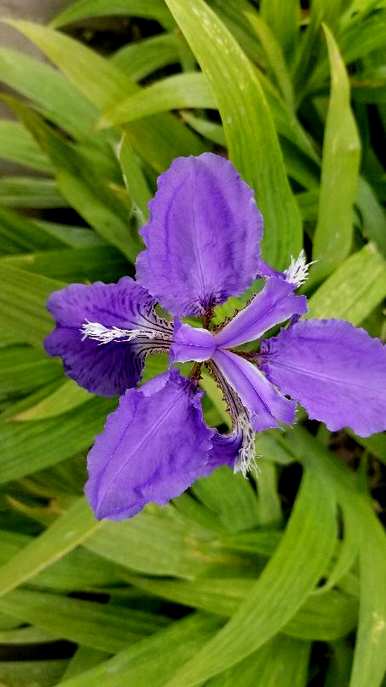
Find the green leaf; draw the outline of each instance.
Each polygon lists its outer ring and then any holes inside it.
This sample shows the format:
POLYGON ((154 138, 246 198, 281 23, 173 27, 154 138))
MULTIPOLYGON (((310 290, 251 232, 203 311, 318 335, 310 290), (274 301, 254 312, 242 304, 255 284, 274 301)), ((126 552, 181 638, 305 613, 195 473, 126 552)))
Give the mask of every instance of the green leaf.
MULTIPOLYGON (((122 99, 122 95, 136 92, 140 88, 111 62, 100 56, 88 47, 61 33, 31 22, 21 21, 9 21, 11 25, 32 40, 62 71, 69 81, 73 83, 77 89, 100 110, 106 109, 122 99), (98 80, 94 77, 98 73, 98 80)), ((171 115, 164 114, 130 126, 127 131, 133 146, 138 153, 159 172, 164 170, 176 156, 203 152, 203 148, 196 135, 171 115)))
POLYGON ((257 462, 258 468, 258 477, 257 481, 258 495, 258 513, 260 525, 267 526, 276 526, 282 521, 282 513, 279 493, 278 492, 278 481, 277 470, 275 465, 265 460, 257 462))
POLYGON ((278 41, 282 46, 285 53, 290 57, 294 50, 299 30, 300 8, 298 0, 289 0, 283 4, 280 0, 262 0, 261 5, 261 14, 266 23, 270 26, 278 41))
MULTIPOLYGON (((267 62, 270 71, 274 78, 284 100, 291 111, 294 109, 294 98, 293 89, 290 77, 285 61, 281 44, 277 41, 268 21, 267 23, 252 8, 244 12, 246 17, 262 46, 267 62)), ((292 3, 290 2, 286 4, 290 7, 292 3)))
POLYGON ((48 334, 52 326, 52 321, 46 309, 46 303, 49 296, 53 291, 63 288, 65 283, 2 264, 0 268, 0 279, 2 286, 0 293, 0 326, 3 331, 15 335, 18 341, 29 342, 35 345, 42 346, 44 337, 48 334))
POLYGON ((368 521, 364 523, 363 536, 361 541, 360 554, 360 603, 359 622, 350 687, 360 687, 367 685, 378 687, 382 684, 386 669, 386 592, 385 587, 386 563, 386 540, 381 524, 372 518, 370 530, 368 521))
POLYGON ((52 167, 47 157, 41 151, 32 137, 22 124, 6 120, 0 120, 0 158, 26 166, 43 173, 52 173, 52 167))
POLYGON ((92 281, 101 280, 107 282, 115 281, 122 276, 126 275, 130 267, 128 262, 120 251, 111 246, 93 246, 87 247, 72 248, 61 250, 49 250, 22 255, 0 258, 0 265, 10 266, 30 272, 36 272, 45 276, 60 279, 67 282, 92 281))
POLYGON ((14 418, 19 413, 21 413, 37 404, 56 390, 60 386, 63 379, 62 372, 60 376, 56 378, 51 382, 33 391, 26 396, 19 398, 16 400, 9 400, 6 406, 2 411, 0 415, 0 421, 7 421, 14 418))
POLYGON ((311 281, 318 280, 332 272, 350 252, 352 246, 353 226, 352 212, 357 193, 361 146, 355 121, 350 106, 350 86, 344 64, 333 36, 326 26, 324 27, 329 53, 331 76, 331 93, 324 137, 321 184, 319 202, 319 215, 313 243, 313 258, 320 260, 311 273, 311 281))
POLYGON ((208 687, 305 687, 307 683, 308 663, 310 656, 311 643, 303 642, 279 635, 256 652, 236 666, 223 674, 218 676, 207 683, 208 687))
POLYGON ((315 592, 315 595, 320 594, 323 596, 327 591, 333 589, 352 568, 357 559, 359 551, 359 540, 357 535, 357 531, 351 517, 351 511, 344 502, 341 506, 343 519, 343 539, 338 550, 337 555, 331 570, 328 575, 326 582, 315 592))
MULTIPOLYGON (((318 164, 319 157, 311 138, 302 126, 292 110, 284 103, 275 86, 265 74, 266 65, 264 64, 264 72, 261 67, 256 72, 262 87, 274 120, 278 133, 285 137, 299 148, 308 156, 318 164)), ((219 0, 212 0, 215 10, 235 37, 238 42, 242 46, 252 63, 264 63, 264 55, 260 55, 259 45, 249 23, 248 18, 253 10, 248 0, 228 0, 226 4, 219 0)))
POLYGON ((224 527, 232 532, 247 530, 257 526, 259 522, 257 499, 250 482, 246 481, 242 476, 233 474, 228 468, 224 467, 215 471, 210 477, 196 481, 193 487, 194 494, 211 510, 215 513, 224 527))
POLYGON ((322 42, 321 27, 323 21, 334 31, 336 30, 339 14, 342 8, 342 4, 341 0, 313 0, 309 13, 306 30, 303 32, 302 39, 297 43, 293 68, 293 75, 294 87, 298 103, 301 103, 308 91, 308 84, 312 77, 314 63, 318 64, 325 47, 322 42))
POLYGON ((2 445, 0 483, 4 483, 35 472, 64 460, 90 447, 97 433, 102 430, 107 414, 113 407, 112 399, 94 398, 78 407, 61 416, 59 420, 57 417, 27 422, 8 422, 0 425, 0 435, 2 445))
POLYGON ((146 179, 140 165, 139 161, 134 152, 126 135, 123 135, 117 153, 118 158, 121 166, 123 178, 130 197, 134 205, 134 212, 137 213, 140 225, 144 223, 148 217, 148 205, 151 195, 146 179))
MULTIPOLYGON (((0 80, 13 89, 19 92, 37 104, 44 115, 78 139, 83 139, 92 134, 97 117, 97 111, 86 97, 83 97, 79 91, 54 68, 21 52, 5 48, 0 48, 0 80)), ((94 145, 98 144, 101 134, 93 135, 94 145)))
MULTIPOLYGON (((357 60, 365 58, 368 54, 383 47, 386 24, 386 11, 378 11, 365 20, 350 22, 341 26, 338 34, 340 51, 347 65, 357 60)), ((319 58, 311 75, 306 85, 304 96, 318 91, 324 84, 329 72, 328 55, 322 53, 319 58)))
POLYGON ((256 453, 257 457, 261 456, 266 461, 270 461, 278 464, 279 465, 287 465, 293 461, 293 457, 286 445, 281 439, 280 430, 272 430, 270 431, 256 434, 255 441, 256 453))
POLYGON ((348 685, 350 677, 353 650, 347 641, 339 641, 330 645, 332 652, 330 659, 326 676, 325 687, 334 687, 337 685, 348 685))
POLYGON ((283 630, 288 635, 306 640, 327 641, 334 641, 351 633, 356 627, 358 616, 358 603, 354 597, 332 590, 319 595, 316 593, 312 594, 303 606, 283 630))
POLYGON ((40 572, 48 567, 71 551, 101 526, 101 522, 96 521, 84 499, 80 498, 44 532, 13 557, 7 564, 0 568, 0 595, 4 595, 32 578, 40 572))
MULTIPOLYGON (((254 584, 253 580, 245 578, 223 578, 209 577, 208 579, 200 578, 191 582, 176 580, 161 580, 138 578, 130 578, 131 582, 140 589, 165 599, 226 617, 232 617, 238 610, 242 602, 246 602, 253 590, 254 584)), ((340 592, 334 590, 317 594, 312 594, 289 622, 282 628, 282 632, 289 636, 306 640, 333 641, 350 633, 356 625, 358 613, 358 604, 356 599, 340 592)))
POLYGON ((375 193, 372 188, 362 176, 359 183, 357 203, 362 221, 362 230, 365 237, 376 244, 382 254, 386 257, 386 217, 385 210, 379 202, 375 193))
POLYGON ((380 460, 384 463, 386 463, 386 435, 383 433, 379 433, 367 438, 355 436, 355 440, 376 456, 380 460))
POLYGON ((11 617, 4 614, 0 614, 0 625, 1 631, 11 631, 17 629, 20 624, 18 621, 11 617))
POLYGON ((77 22, 83 19, 107 16, 131 16, 142 17, 146 19, 154 19, 162 23, 170 24, 170 16, 166 9, 162 0, 126 0, 79 0, 66 7, 50 24, 56 28, 70 23, 77 22))
POLYGON ((60 679, 67 665, 67 661, 54 659, 44 661, 38 660, 26 661, 18 660, 17 662, 11 661, 6 661, 0 662, 0 683, 6 687, 53 687, 60 679))
POLYGON ((44 352, 24 346, 8 347, 1 352, 0 361, 0 398, 5 397, 8 395, 24 393, 43 385, 57 378, 62 376, 61 365, 55 360, 49 358, 44 352))
POLYGON ((16 645, 41 644, 56 641, 57 637, 48 632, 32 626, 29 626, 14 630, 0 631, 0 643, 8 645, 16 645))
POLYGON ((45 419, 58 416, 76 407, 80 406, 91 397, 91 394, 70 379, 66 379, 61 385, 50 394, 34 405, 25 410, 11 416, 14 421, 24 421, 45 419))
POLYGON ((384 585, 386 570, 386 543, 384 533, 380 524, 374 514, 368 497, 359 492, 353 476, 343 463, 336 460, 336 456, 332 454, 306 431, 302 428, 298 427, 287 436, 287 441, 293 448, 295 454, 313 463, 315 469, 323 479, 327 479, 336 491, 338 501, 344 504, 351 520, 352 527, 356 530, 359 544, 360 570, 360 597, 359 624, 350 687, 358 687, 366 684, 376 687, 380 687, 386 665, 386 595, 384 585))
POLYGON ((223 128, 222 126, 209 120, 199 117, 187 112, 181 112, 182 117, 189 125, 192 128, 210 141, 224 148, 226 144, 223 128))
MULTIPOLYGON (((122 570, 116 565, 93 554, 82 547, 77 547, 42 571, 32 575, 31 584, 36 588, 53 590, 57 592, 70 592, 100 588, 116 585, 122 582, 123 576, 122 570)), ((0 558, 1 566, 7 563, 17 554, 21 555, 23 548, 29 549, 34 539, 29 536, 8 531, 0 530, 1 549, 0 558)), ((52 495, 53 490, 46 479, 46 491, 52 495)))
POLYGON ((336 530, 334 499, 330 488, 311 471, 307 471, 288 525, 279 547, 266 566, 248 597, 242 604, 226 626, 204 648, 195 658, 194 662, 187 663, 167 685, 171 687, 183 684, 187 686, 195 685, 235 664, 264 644, 288 623, 318 582, 332 553, 336 530))
POLYGON ((0 206, 7 206, 13 208, 34 208, 38 209, 59 208, 67 207, 67 202, 60 193, 55 181, 51 179, 41 179, 34 177, 25 177, 20 176, 8 177, 4 176, 0 181, 0 206))
POLYGON ((0 208, 0 254, 14 254, 59 248, 66 246, 66 243, 57 236, 53 235, 42 226, 38 226, 27 218, 10 210, 0 208))
POLYGON ((310 299, 308 317, 345 319, 356 325, 360 324, 383 299, 386 295, 386 281, 385 262, 374 245, 370 243, 359 251, 348 258, 342 264, 322 285, 310 299))
POLYGON ((157 81, 151 85, 125 99, 106 111, 99 122, 99 127, 104 128, 119 124, 128 123, 152 115, 174 109, 193 108, 218 108, 209 83, 204 74, 198 73, 188 73, 175 75, 157 81))
POLYGON ((87 220, 104 239, 118 248, 130 259, 134 261, 141 243, 138 236, 129 224, 127 206, 118 199, 105 179, 101 179, 98 172, 89 161, 70 144, 66 143, 58 134, 48 127, 38 115, 27 111, 21 108, 24 121, 40 144, 49 156, 55 168, 58 186, 71 205, 87 220))
POLYGON ((148 76, 153 72, 170 64, 179 62, 181 41, 178 36, 173 33, 162 34, 135 42, 129 43, 118 50, 111 59, 114 64, 122 70, 124 70, 127 76, 134 81, 138 81, 148 76))
POLYGON ((101 685, 105 687, 122 687, 122 685, 132 685, 136 687, 163 687, 166 681, 179 666, 195 654, 209 638, 218 626, 218 621, 212 618, 198 614, 193 614, 182 620, 174 622, 171 627, 141 641, 119 653, 115 657, 88 671, 73 678, 60 683, 60 687, 87 687, 101 685))
POLYGON ((61 679, 65 680, 69 679, 93 668, 102 662, 106 661, 109 657, 108 653, 80 646, 77 650, 72 658, 69 662, 66 670, 61 679))
POLYGON ((236 554, 232 554, 218 546, 214 533, 185 520, 173 508, 169 508, 149 510, 132 519, 119 523, 105 522, 103 527, 85 543, 87 549, 118 564, 135 571, 157 576, 161 575, 174 576, 190 579, 207 570, 210 565, 231 566, 239 566, 242 560, 236 554))
POLYGON ((154 615, 126 608, 116 606, 33 591, 17 590, 9 593, 0 599, 0 610, 16 617, 21 621, 35 625, 57 637, 65 639, 93 648, 111 653, 116 653, 144 636, 149 635, 165 626, 168 622, 160 615, 154 615))
POLYGON ((220 20, 202 0, 192 0, 188 6, 181 0, 166 0, 168 5, 210 83, 219 107, 231 159, 245 180, 255 189, 258 204, 264 214, 266 227, 264 246, 264 257, 277 268, 287 266, 290 255, 298 254, 301 244, 301 226, 299 212, 287 180, 282 157, 271 115, 255 70, 235 40, 220 20))
MULTIPOLYGON (((41 232, 56 239, 66 246, 76 247, 95 246, 106 245, 102 238, 100 237, 88 227, 82 227, 65 224, 61 224, 57 222, 51 222, 39 219, 35 219, 32 223, 41 232)), ((48 248, 50 247, 46 242, 45 247, 48 248)))
MULTIPOLYGON (((288 176, 296 181, 307 189, 314 189, 318 187, 318 167, 310 158, 305 156, 298 148, 285 138, 281 138, 281 147, 288 176)), ((220 146, 225 147, 225 136, 222 126, 211 121, 191 114, 183 111, 181 114, 182 118, 196 131, 210 141, 220 146)), ((275 124, 279 127, 279 121, 275 124)), ((316 207, 316 202, 312 204, 316 207)), ((302 206, 299 207, 302 211, 302 206)))

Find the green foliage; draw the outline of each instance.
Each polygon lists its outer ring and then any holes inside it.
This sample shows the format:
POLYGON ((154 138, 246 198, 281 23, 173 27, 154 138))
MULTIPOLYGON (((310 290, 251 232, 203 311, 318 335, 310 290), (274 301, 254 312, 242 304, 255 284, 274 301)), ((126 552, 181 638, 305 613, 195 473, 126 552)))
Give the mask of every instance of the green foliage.
MULTIPOLYGON (((0 684, 9 687, 121 687, 128 684, 137 687, 304 687, 316 683, 330 687, 381 687, 386 665, 386 551, 384 535, 377 515, 386 453, 384 435, 361 439, 345 432, 333 437, 325 428, 305 425, 301 412, 297 428, 285 432, 273 431, 255 436, 261 474, 247 481, 223 468, 162 509, 152 505, 128 522, 96 522, 82 496, 87 451, 117 401, 95 398, 64 377, 60 363, 45 356, 42 344, 53 323, 44 305, 50 293, 70 282, 113 281, 132 270, 141 242, 138 231, 145 222, 157 175, 177 156, 212 150, 228 155, 251 186, 265 217, 264 256, 281 269, 300 251, 303 235, 308 255, 318 259, 307 285, 311 317, 346 319, 380 337, 384 329, 381 307, 386 293, 385 171, 381 161, 379 140, 385 126, 386 8, 384 0, 311 0, 309 9, 302 9, 299 0, 80 0, 72 3, 47 27, 25 21, 11 22, 50 62, 0 47, 0 79, 13 93, 1 96, 15 118, 0 120, 0 157, 8 170, 0 181, 0 671, 0 684), (57 640, 72 641, 59 651, 57 640)), ((207 394, 205 411, 212 425, 229 421, 215 382, 205 375, 201 383, 207 394)), ((166 363, 161 357, 148 362, 145 377, 153 376, 166 363)), ((218 311, 219 322, 239 305, 235 299, 218 311)))

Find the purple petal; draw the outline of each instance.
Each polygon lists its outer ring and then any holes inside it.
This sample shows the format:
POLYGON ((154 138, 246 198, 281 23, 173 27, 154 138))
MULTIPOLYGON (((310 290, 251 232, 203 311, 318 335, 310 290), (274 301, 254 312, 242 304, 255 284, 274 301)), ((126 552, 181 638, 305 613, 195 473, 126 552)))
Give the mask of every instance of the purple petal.
POLYGON ((238 459, 243 440, 243 435, 239 428, 234 428, 236 429, 228 434, 221 434, 216 431, 213 436, 212 441, 212 448, 209 454, 209 464, 215 469, 221 465, 227 465, 232 469, 233 469, 238 459))
POLYGON ((224 302, 228 296, 241 294, 251 283, 258 271, 259 245, 262 235, 262 217, 255 204, 252 190, 243 182, 230 162, 212 153, 205 153, 197 157, 177 158, 166 172, 159 177, 157 193, 151 203, 151 220, 141 232, 147 248, 137 258, 137 278, 162 306, 176 315, 203 314, 216 304, 224 302))
POLYGON ((227 435, 222 435, 216 434, 213 440, 213 452, 221 453, 224 457, 224 451, 228 457, 228 465, 232 467, 235 472, 241 472, 245 477, 250 470, 254 468, 256 455, 255 446, 255 432, 251 424, 251 418, 249 412, 243 404, 240 397, 233 387, 229 383, 215 362, 211 360, 207 367, 214 378, 221 391, 229 412, 232 419, 232 432, 227 435))
POLYGON ((171 325, 157 317, 154 311, 154 301, 144 289, 129 277, 124 277, 116 284, 106 284, 99 282, 90 285, 74 284, 52 294, 47 306, 57 323, 55 330, 45 339, 45 348, 50 355, 62 357, 66 374, 89 391, 106 396, 121 394, 129 387, 134 386, 140 378, 145 358, 149 351, 165 346, 165 340, 171 336, 171 325), (109 343, 103 344, 84 336, 81 329, 87 322, 99 324, 103 327, 110 329, 115 327, 125 330, 141 330, 146 334, 131 341, 113 340, 109 343))
POLYGON ((294 315, 303 315, 307 309, 307 301, 305 296, 298 296, 294 294, 295 286, 279 278, 272 277, 268 279, 263 290, 253 298, 249 305, 239 312, 215 337, 216 344, 221 347, 233 347, 259 338, 270 328, 288 319, 294 315))
POLYGON ((304 406, 310 417, 325 422, 330 431, 336 431, 346 426, 351 427, 359 436, 367 436, 373 433, 383 431, 386 427, 386 349, 378 339, 373 339, 362 329, 357 329, 347 322, 336 320, 311 320, 298 323, 283 332, 275 338, 265 342, 262 348, 264 369, 271 381, 304 406))
POLYGON ((205 425, 201 405, 201 393, 175 369, 152 380, 138 390, 130 389, 121 397, 118 409, 109 416, 103 433, 98 437, 88 459, 89 479, 86 486, 86 494, 97 518, 123 519, 135 515, 149 502, 164 504, 180 494, 198 478, 208 474, 221 464, 226 464, 229 459, 228 452, 217 451, 217 441, 214 451, 212 444, 214 432, 205 425))
POLYGON ((171 362, 204 361, 209 360, 214 354, 216 346, 215 340, 212 333, 205 329, 191 326, 176 320, 173 336, 173 343, 170 352, 171 362))
POLYGON ((253 429, 257 431, 278 427, 280 423, 290 424, 294 421, 295 413, 295 403, 285 398, 253 363, 238 355, 229 351, 217 350, 213 358, 222 373, 238 395, 248 411, 253 429))

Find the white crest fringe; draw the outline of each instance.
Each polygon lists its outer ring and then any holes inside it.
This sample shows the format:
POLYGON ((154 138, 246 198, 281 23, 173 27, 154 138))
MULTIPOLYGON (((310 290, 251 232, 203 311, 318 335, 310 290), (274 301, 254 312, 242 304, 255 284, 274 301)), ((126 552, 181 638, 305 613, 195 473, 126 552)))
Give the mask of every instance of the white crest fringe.
POLYGON ((103 345, 115 341, 127 342, 131 341, 139 336, 152 340, 157 336, 157 332, 143 329, 122 329, 115 326, 108 328, 97 322, 91 322, 87 321, 82 324, 80 331, 82 335, 82 342, 87 338, 97 341, 101 345, 103 345))
POLYGON ((296 259, 291 256, 291 262, 289 266, 284 273, 286 277, 287 282, 294 284, 298 287, 305 283, 308 278, 309 274, 309 267, 317 261, 306 262, 306 256, 303 248, 299 255, 296 259))

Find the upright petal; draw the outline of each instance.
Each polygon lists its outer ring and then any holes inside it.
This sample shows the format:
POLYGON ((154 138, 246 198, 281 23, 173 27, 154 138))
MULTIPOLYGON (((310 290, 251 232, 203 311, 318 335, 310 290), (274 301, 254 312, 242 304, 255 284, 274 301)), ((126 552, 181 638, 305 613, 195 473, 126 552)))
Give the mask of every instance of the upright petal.
POLYGON ((119 408, 109 416, 103 433, 98 436, 88 458, 89 479, 86 486, 86 493, 97 518, 122 519, 135 515, 149 502, 163 504, 180 494, 198 478, 206 475, 228 459, 211 453, 214 431, 205 426, 201 405, 201 393, 175 369, 152 380, 137 390, 128 390, 120 400, 119 408))
POLYGON ((270 328, 288 319, 294 315, 303 315, 307 309, 307 301, 305 296, 298 296, 294 294, 295 286, 279 278, 270 277, 262 291, 256 295, 250 303, 242 310, 219 332, 214 336, 217 346, 224 348, 236 346, 258 339, 270 328))
POLYGON ((216 346, 215 340, 213 334, 209 331, 205 329, 188 325, 176 320, 173 335, 173 343, 170 350, 171 362, 204 361, 209 360, 214 353, 216 346))
POLYGON ((62 358, 66 374, 89 391, 106 396, 121 394, 129 387, 135 386, 140 377, 147 352, 167 347, 172 331, 172 325, 158 317, 154 311, 154 300, 142 287, 129 277, 124 277, 116 284, 106 284, 98 282, 91 285, 75 284, 53 293, 48 302, 48 308, 56 321, 56 329, 45 339, 45 346, 48 354, 62 358), (123 338, 114 338, 119 332, 126 333, 123 338), (110 331, 111 337, 110 343, 103 343, 103 335, 107 342, 110 331), (131 335, 138 331, 143 333, 131 339, 131 335), (93 332, 95 338, 87 338, 93 332), (97 331, 101 332, 98 340, 97 331))
POLYGON ((217 350, 213 359, 228 382, 237 393, 248 412, 254 432, 277 427, 282 423, 292 424, 295 417, 295 403, 285 398, 253 363, 238 355, 229 351, 217 350))
POLYGON ((309 320, 296 324, 276 337, 265 342, 262 351, 263 368, 271 381, 304 406, 310 417, 325 422, 330 431, 336 431, 344 427, 351 427, 359 436, 366 436, 386 429, 386 349, 378 339, 371 338, 363 329, 356 328, 347 322, 336 320, 309 320))
POLYGON ((262 235, 262 217, 255 203, 252 190, 243 182, 230 162, 209 152, 196 157, 177 158, 166 173, 159 176, 157 193, 151 203, 151 220, 141 232, 147 248, 137 258, 137 279, 164 307, 175 315, 202 314, 216 304, 224 302, 230 295, 239 295, 247 288, 255 277, 258 269, 259 245, 262 235))

